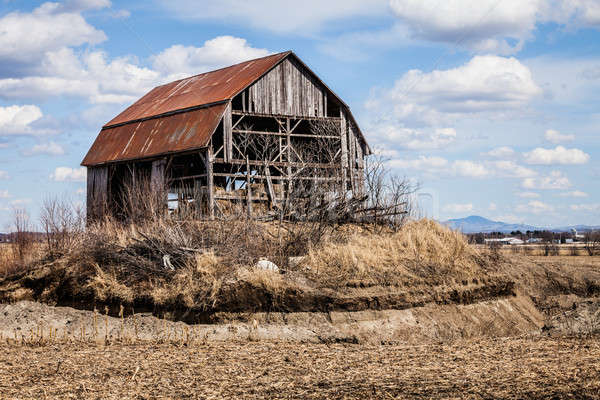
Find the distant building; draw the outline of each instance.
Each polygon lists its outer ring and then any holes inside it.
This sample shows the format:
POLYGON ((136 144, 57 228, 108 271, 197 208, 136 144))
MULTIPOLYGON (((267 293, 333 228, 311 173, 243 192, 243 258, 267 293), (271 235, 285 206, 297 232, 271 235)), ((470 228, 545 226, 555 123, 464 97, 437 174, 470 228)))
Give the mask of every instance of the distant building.
POLYGON ((572 236, 575 242, 576 241, 582 240, 584 239, 584 235, 580 234, 578 234, 576 229, 572 228, 571 231, 572 236))
POLYGON ((484 239, 485 243, 486 244, 490 244, 496 242, 505 245, 519 245, 524 243, 523 240, 513 237, 509 237, 505 238, 500 238, 484 239))
POLYGON ((539 243, 543 242, 543 239, 541 238, 531 238, 527 240, 527 243, 531 243, 529 244, 535 243, 539 243))

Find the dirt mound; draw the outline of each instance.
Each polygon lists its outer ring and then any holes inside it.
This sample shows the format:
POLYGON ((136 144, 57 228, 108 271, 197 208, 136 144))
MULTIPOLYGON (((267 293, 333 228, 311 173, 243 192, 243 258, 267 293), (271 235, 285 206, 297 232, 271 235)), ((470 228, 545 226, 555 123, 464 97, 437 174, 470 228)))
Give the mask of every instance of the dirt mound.
MULTIPOLYGON (((431 221, 410 222, 400 231, 347 230, 345 240, 331 240, 309 249, 307 254, 274 271, 231 263, 231 259, 211 250, 180 253, 173 269, 165 268, 156 249, 179 249, 172 243, 153 245, 156 251, 146 254, 144 249, 159 240, 160 232, 121 228, 112 235, 91 232, 89 241, 58 257, 41 260, 30 269, 0 280, 0 302, 13 303, 25 300, 86 310, 96 310, 114 317, 123 315, 127 321, 141 314, 194 324, 241 324, 244 336, 251 331, 243 325, 248 321, 262 320, 261 315, 280 316, 265 332, 265 337, 295 337, 307 340, 329 337, 339 340, 363 340, 363 336, 376 338, 377 327, 389 329, 382 340, 412 337, 424 339, 467 336, 477 332, 482 335, 499 336, 536 332, 543 328, 547 332, 597 332, 600 325, 597 307, 600 290, 600 272, 587 257, 575 258, 581 262, 510 256, 475 249, 468 246, 463 236, 431 221), (309 322, 294 326, 299 332, 291 335, 287 320, 301 320, 303 315, 310 321, 323 321, 320 330, 314 329, 309 322), (335 325, 331 316, 343 314, 358 324, 335 325), (146 256, 141 265, 131 263, 146 256), (496 315, 495 320, 488 320, 485 315, 496 315), (420 321, 412 326, 407 321, 420 321)), ((168 233, 191 246, 196 245, 178 228, 172 227, 178 234, 168 233)))
POLYGON ((279 272, 261 270, 245 263, 252 262, 252 258, 245 257, 242 264, 235 264, 224 249, 198 250, 195 239, 186 236, 186 232, 201 237, 195 226, 184 228, 172 225, 139 227, 102 226, 91 228, 86 239, 67 253, 41 261, 25 272, 0 280, 0 303, 27 300, 91 310, 108 308, 111 315, 116 315, 121 306, 160 315, 167 312, 174 318, 192 322, 206 322, 217 312, 315 312, 405 309, 430 304, 467 304, 514 295, 514 281, 496 272, 494 264, 496 260, 469 247, 463 236, 432 221, 424 220, 408 223, 398 232, 381 230, 377 233, 361 230, 344 229, 344 240, 330 240, 310 249, 307 254, 286 265, 281 265, 279 272))

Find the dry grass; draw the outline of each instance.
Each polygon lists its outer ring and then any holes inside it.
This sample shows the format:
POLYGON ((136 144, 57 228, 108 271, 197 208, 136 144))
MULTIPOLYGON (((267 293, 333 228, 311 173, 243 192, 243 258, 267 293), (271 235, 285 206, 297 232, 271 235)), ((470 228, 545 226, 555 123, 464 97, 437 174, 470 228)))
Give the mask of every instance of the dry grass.
POLYGON ((600 293, 600 271, 594 265, 570 266, 572 260, 592 261, 592 257, 541 258, 496 254, 469 246, 462 235, 430 220, 411 221, 397 231, 365 226, 347 225, 332 229, 321 243, 309 246, 307 254, 287 266, 287 255, 297 255, 287 247, 298 231, 306 232, 300 223, 288 228, 273 224, 247 221, 181 222, 168 220, 132 225, 121 225, 109 220, 93 226, 71 243, 69 251, 55 258, 43 257, 31 265, 31 270, 19 276, 0 281, 0 301, 32 300, 91 309, 108 305, 113 315, 117 313, 119 305, 160 313, 170 310, 203 318, 215 313, 224 312, 365 310, 370 309, 403 309, 431 303, 466 304, 513 295, 515 286, 523 294, 533 296, 539 305, 546 297, 573 293, 584 297, 600 293), (264 271, 253 267, 262 256, 281 266, 283 274, 264 271))
MULTIPOLYGON (((326 302, 352 288, 374 287, 391 288, 401 297, 395 307, 432 301, 471 302, 474 296, 461 297, 461 293, 501 282, 504 286, 495 288, 483 297, 490 298, 502 291, 509 295, 510 289, 504 281, 490 273, 491 259, 469 246, 463 236, 430 220, 411 221, 398 231, 377 228, 374 233, 366 226, 346 225, 330 231, 321 243, 311 246, 300 262, 287 266, 288 255, 296 255, 298 246, 289 245, 297 240, 297 233, 311 231, 300 223, 287 226, 249 221, 179 222, 169 220, 159 220, 133 225, 123 225, 107 220, 90 227, 76 240, 71 240, 72 248, 58 257, 42 259, 32 268, 43 289, 35 293, 19 292, 21 297, 5 295, 5 301, 30 300, 63 303, 69 299, 84 299, 83 307, 93 307, 97 304, 137 304, 143 308, 184 308, 199 311, 225 311, 235 302, 235 309, 295 311, 280 306, 295 304, 303 310, 326 309, 326 302), (253 266, 262 256, 274 261, 284 270, 284 274, 257 269, 253 266), (335 291, 323 297, 324 288, 335 291), (300 300, 291 298, 303 295, 300 300)), ((366 299, 352 309, 368 307, 366 299)), ((0 301, 2 297, 2 286, 0 281, 0 301)))
POLYGON ((321 399, 457 398, 490 399, 600 398, 600 342, 597 337, 583 338, 548 338, 540 337, 475 340, 417 346, 399 345, 358 345, 336 344, 330 345, 254 342, 210 343, 192 346, 150 344, 103 346, 84 344, 67 344, 37 347, 0 344, 0 375, 11 379, 0 379, 0 398, 38 399, 51 398, 123 399, 226 398, 321 399))
POLYGON ((23 254, 23 258, 19 257, 19 252, 16 245, 12 243, 0 243, 0 278, 27 270, 29 266, 43 257, 44 253, 43 246, 38 242, 31 242, 27 247, 25 252, 23 254))
POLYGON ((463 235, 431 220, 410 221, 400 231, 380 234, 359 233, 354 235, 345 243, 327 243, 309 252, 305 260, 308 276, 319 284, 329 287, 336 288, 352 285, 412 286, 419 285, 435 286, 444 284, 452 286, 484 277, 485 273, 481 266, 484 261, 481 254, 468 244, 463 235))

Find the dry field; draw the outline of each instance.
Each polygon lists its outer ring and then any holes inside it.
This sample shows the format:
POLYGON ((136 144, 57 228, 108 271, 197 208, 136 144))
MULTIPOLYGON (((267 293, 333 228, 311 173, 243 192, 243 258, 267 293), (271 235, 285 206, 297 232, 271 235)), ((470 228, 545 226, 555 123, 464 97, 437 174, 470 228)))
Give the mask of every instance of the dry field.
POLYGON ((291 398, 377 398, 472 398, 476 399, 555 398, 600 398, 600 342, 597 337, 522 338, 489 339, 417 346, 400 345, 302 344, 263 342, 212 343, 190 347, 161 344, 100 346, 91 344, 60 344, 43 347, 0 344, 0 399, 130 399, 291 398))

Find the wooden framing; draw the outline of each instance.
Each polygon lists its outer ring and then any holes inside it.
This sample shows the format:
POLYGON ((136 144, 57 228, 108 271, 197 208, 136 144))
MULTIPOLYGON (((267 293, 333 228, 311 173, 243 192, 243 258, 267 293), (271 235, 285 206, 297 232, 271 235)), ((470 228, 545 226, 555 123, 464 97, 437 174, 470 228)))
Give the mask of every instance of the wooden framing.
POLYGON ((309 186, 316 182, 323 182, 336 187, 344 192, 361 193, 364 189, 362 178, 365 157, 370 151, 347 106, 295 56, 283 60, 223 104, 225 108, 207 144, 197 148, 186 148, 170 154, 160 154, 144 160, 130 160, 88 169, 88 216, 100 215, 105 211, 100 205, 116 201, 116 193, 111 192, 111 187, 124 183, 126 174, 135 186, 148 176, 153 190, 167 190, 166 203, 177 201, 177 207, 170 207, 173 213, 182 204, 200 200, 203 204, 198 208, 207 217, 213 219, 225 211, 223 201, 237 202, 244 205, 249 218, 262 210, 281 207, 288 204, 293 186, 299 182, 309 186), (320 155, 307 153, 303 147, 309 143, 325 143, 336 150, 330 160, 323 162, 320 155), (334 127, 326 132, 313 128, 321 123, 334 127), (123 175, 113 173, 122 166, 130 171, 123 175), (313 175, 304 174, 308 168, 313 175))

